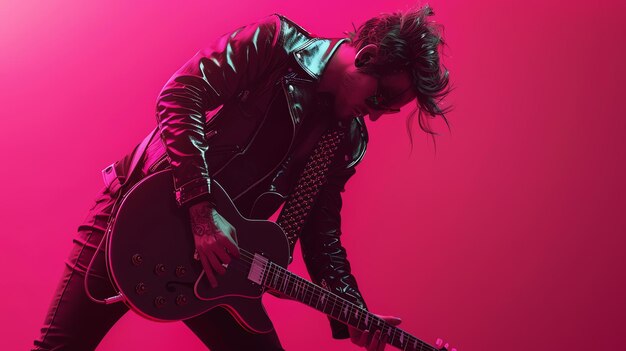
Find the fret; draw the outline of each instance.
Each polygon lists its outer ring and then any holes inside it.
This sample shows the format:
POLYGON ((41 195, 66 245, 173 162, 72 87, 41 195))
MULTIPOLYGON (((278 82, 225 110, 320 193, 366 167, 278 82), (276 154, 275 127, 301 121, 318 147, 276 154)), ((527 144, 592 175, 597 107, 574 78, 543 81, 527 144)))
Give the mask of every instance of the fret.
POLYGON ((268 265, 268 268, 265 274, 266 275, 264 285, 269 286, 267 287, 271 286, 271 281, 272 277, 271 272, 271 261, 268 265))
POLYGON ((400 346, 402 345, 402 341, 400 339, 402 336, 402 334, 400 330, 394 327, 389 327, 392 329, 392 333, 396 339, 399 343, 399 347, 400 346))
POLYGON ((271 262, 269 263, 265 273, 264 285, 268 287, 271 287, 271 283, 272 279, 273 276, 271 267, 272 263, 271 262))
POLYGON ((333 313, 335 312, 335 307, 337 307, 337 300, 331 295, 329 295, 328 298, 330 301, 331 299, 333 303, 330 307, 330 312, 329 314, 336 319, 339 320, 341 316, 341 305, 337 311, 337 313, 336 317, 333 313))
POLYGON ((399 340, 402 338, 402 334, 400 330, 394 327, 390 327, 392 328, 392 333, 394 336, 398 345, 398 349, 402 347, 402 340, 399 340))
POLYGON ((311 295, 312 295, 312 291, 310 286, 308 282, 304 280, 302 282, 304 287, 304 291, 302 299, 303 303, 306 299, 307 295, 307 293, 311 295))
POLYGON ((289 290, 291 286, 291 293, 292 295, 293 294, 293 290, 295 286, 294 281, 292 274, 288 271, 284 271, 284 275, 286 282, 287 280, 286 286, 286 290, 290 291, 289 290))
POLYGON ((288 282, 287 275, 285 274, 283 281, 281 285, 281 291, 286 294, 286 288, 287 290, 288 282))
POLYGON ((306 281, 305 281, 301 279, 302 289, 302 293, 301 300, 302 302, 306 301, 307 295, 308 292, 309 294, 309 288, 306 281))
POLYGON ((264 286, 268 286, 269 271, 268 267, 272 266, 271 265, 271 263, 268 263, 264 269, 263 275, 263 279, 262 281, 264 286))
POLYGON ((277 270, 275 274, 279 276, 279 277, 276 281, 276 283, 275 288, 280 291, 284 293, 284 289, 283 287, 285 279, 284 278, 284 274, 280 274, 283 273, 277 267, 277 270))
POLYGON ((293 280, 294 284, 294 288, 293 291, 295 292, 295 296, 294 296, 297 300, 298 291, 299 287, 298 280, 296 279, 293 280))
MULTIPOLYGON (((289 282, 291 283, 291 293, 290 291, 289 296, 293 296, 293 290, 296 286, 295 282, 294 282, 290 280, 289 282)), ((287 289, 289 289, 288 287, 287 289)))
MULTIPOLYGON (((276 268, 274 271, 274 276, 273 283, 272 287, 275 288, 277 287, 276 283, 278 280, 278 274, 279 272, 276 268)), ((273 266, 276 267, 276 265, 272 263, 273 266)))
MULTIPOLYGON (((355 310, 357 311, 361 311, 358 314, 359 318, 357 319, 356 326, 357 329, 361 329, 360 327, 361 321, 363 318, 364 313, 367 317, 367 312, 359 309, 355 310)), ((367 328, 362 328, 365 329, 367 328)))
POLYGON ((334 309, 334 302, 332 302, 330 296, 328 295, 326 295, 326 303, 325 307, 324 312, 329 315, 333 317, 332 312, 334 309), (329 306, 329 300, 331 304, 329 306))
POLYGON ((351 316, 351 308, 350 304, 345 301, 346 300, 341 300, 342 306, 342 312, 343 318, 345 318, 344 322, 347 323, 348 323, 351 316))
POLYGON ((315 286, 313 285, 311 285, 312 288, 311 293, 311 297, 310 297, 308 305, 310 306, 314 306, 312 304, 313 297, 315 296, 316 289, 317 290, 315 286))
POLYGON ((361 328, 361 323, 363 319, 363 315, 367 313, 363 310, 362 310, 360 306, 356 305, 354 305, 355 311, 354 315, 356 319, 356 325, 357 329, 362 329, 366 330, 368 328, 361 328))
POLYGON ((294 297, 293 296, 293 290, 296 286, 295 282, 289 276, 289 281, 287 284, 287 295, 294 297))
POLYGON ((335 298, 335 304, 337 307, 337 319, 340 320, 341 320, 342 313, 344 313, 344 306, 342 301, 335 298))
POLYGON ((323 311, 323 309, 320 309, 319 306, 320 303, 323 303, 323 291, 320 291, 320 293, 317 297, 317 302, 315 306, 316 309, 323 311))
POLYGON ((281 271, 276 265, 274 275, 275 276, 274 283, 274 287, 279 290, 280 290, 281 282, 281 271))
POLYGON ((264 262, 262 258, 256 258, 252 263, 248 278, 258 283, 279 291, 300 301, 326 314, 335 319, 343 322, 360 330, 380 331, 382 335, 386 334, 388 343, 404 351, 437 351, 437 350, 406 332, 387 323, 360 306, 342 298, 334 294, 330 291, 292 273, 280 266, 268 261, 264 262))
POLYGON ((285 272, 285 294, 291 296, 291 292, 289 292, 293 290, 293 287, 291 279, 289 279, 288 272, 285 272))
POLYGON ((346 323, 349 319, 349 305, 346 305, 344 301, 342 301, 342 311, 344 318, 348 318, 346 320, 346 323))
POLYGON ((299 288, 300 292, 300 300, 302 300, 306 291, 306 287, 301 279, 298 279, 299 288))
POLYGON ((299 287, 298 280, 293 277, 290 277, 294 287, 292 291, 294 295, 293 297, 297 299, 298 294, 299 290, 299 287))
MULTIPOLYGON (((313 297, 315 294, 315 286, 311 284, 307 281, 304 281, 304 282, 306 286, 306 291, 309 295, 309 301, 308 305, 311 306, 311 302, 313 297)), ((306 294, 303 299, 303 303, 306 299, 306 294)))

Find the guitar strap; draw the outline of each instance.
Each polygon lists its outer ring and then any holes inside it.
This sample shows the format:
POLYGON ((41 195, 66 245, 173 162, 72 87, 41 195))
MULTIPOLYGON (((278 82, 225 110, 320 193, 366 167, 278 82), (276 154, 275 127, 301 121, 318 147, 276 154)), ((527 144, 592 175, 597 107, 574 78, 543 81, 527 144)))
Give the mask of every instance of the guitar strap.
POLYGON ((111 194, 115 196, 121 188, 134 174, 141 158, 154 135, 156 134, 157 128, 154 128, 135 149, 126 175, 121 175, 116 169, 116 167, 121 161, 116 161, 102 170, 102 175, 105 186, 109 188, 111 194))
POLYGON ((294 248, 306 219, 310 212, 313 204, 322 186, 326 183, 328 170, 336 152, 346 132, 341 126, 329 128, 321 138, 305 166, 304 169, 281 211, 276 223, 286 232, 290 248, 290 262, 292 260, 294 248))
MULTIPOLYGON (((120 190, 135 173, 142 156, 150 142, 156 133, 158 126, 151 131, 135 149, 132 154, 132 158, 126 175, 119 174, 116 168, 120 163, 120 161, 116 161, 102 170, 103 181, 115 200, 109 220, 107 224, 107 228, 98 246, 97 253, 101 250, 104 243, 106 242, 111 230, 111 226, 114 220, 118 208, 121 202, 122 196, 117 196, 120 190)), ((109 304, 123 301, 120 294, 104 299, 99 299, 93 296, 89 289, 89 279, 91 272, 92 266, 97 254, 94 254, 89 264, 85 273, 84 285, 85 293, 89 299, 96 303, 103 304, 109 304)), ((107 272, 110 273, 107 261, 107 272)), ((123 160, 121 163, 124 164, 123 160)))

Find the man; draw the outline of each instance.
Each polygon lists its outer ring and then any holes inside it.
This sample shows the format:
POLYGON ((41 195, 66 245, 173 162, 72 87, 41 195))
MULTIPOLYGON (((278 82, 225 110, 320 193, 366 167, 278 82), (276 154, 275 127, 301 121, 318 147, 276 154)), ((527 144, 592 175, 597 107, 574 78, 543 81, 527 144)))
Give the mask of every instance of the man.
MULTIPOLYGON (((177 71, 165 85, 157 102, 157 130, 130 154, 104 171, 105 187, 80 228, 68 261, 66 271, 51 305, 40 338, 34 342, 37 350, 63 349, 82 350, 94 349, 110 328, 128 309, 124 304, 100 305, 96 299, 113 295, 115 291, 108 280, 101 242, 118 198, 142 177, 169 168, 173 173, 177 204, 189 212, 197 253, 211 286, 217 286, 216 274, 224 274, 224 266, 239 255, 235 229, 215 210, 211 196, 212 180, 219 180, 244 216, 267 219, 281 203, 268 204, 260 200, 267 194, 277 194, 282 199, 288 198, 322 135, 328 130, 341 130, 344 135, 329 165, 329 170, 299 233, 304 259, 313 282, 365 308, 364 303, 340 240, 341 191, 365 153, 367 134, 363 120, 366 114, 373 122, 383 115, 399 112, 401 107, 413 101, 418 103, 421 128, 432 134, 424 115, 445 117, 438 103, 447 94, 448 74, 439 64, 438 48, 443 42, 434 24, 426 20, 434 12, 427 6, 417 10, 373 17, 348 38, 332 39, 314 37, 284 16, 273 15, 223 36, 212 46, 199 52, 177 71)), ((276 332, 257 334, 245 332, 223 308, 216 308, 184 322, 211 350, 283 350, 276 332)), ((378 333, 361 332, 330 319, 332 336, 339 339, 350 337, 354 343, 370 350, 384 349, 386 340, 378 333)), ((390 324, 399 324, 398 318, 384 317, 390 324)))

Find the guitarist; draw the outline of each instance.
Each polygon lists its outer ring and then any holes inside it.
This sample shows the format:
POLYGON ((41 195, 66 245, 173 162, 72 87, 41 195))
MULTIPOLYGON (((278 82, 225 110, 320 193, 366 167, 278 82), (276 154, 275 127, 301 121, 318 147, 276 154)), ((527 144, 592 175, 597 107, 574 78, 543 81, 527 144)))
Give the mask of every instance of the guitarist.
MULTIPOLYGON (((116 200, 143 176, 169 168, 173 172, 177 203, 188 211, 197 251, 197 259, 201 261, 210 284, 217 285, 216 275, 225 273, 224 265, 239 255, 235 229, 215 210, 211 196, 211 180, 216 178, 233 199, 242 214, 250 218, 268 218, 290 194, 321 135, 329 128, 337 128, 345 132, 329 166, 329 171, 299 234, 304 260, 313 281, 362 307, 366 308, 340 239, 341 192, 365 153, 367 138, 364 115, 372 121, 399 112, 401 107, 413 103, 422 129, 432 135, 426 118, 441 116, 445 121, 445 112, 439 104, 448 92, 448 71, 439 63, 439 48, 443 43, 439 29, 430 18, 433 10, 427 5, 402 13, 382 14, 367 21, 347 38, 321 38, 311 34, 284 16, 275 14, 223 36, 211 46, 198 52, 169 79, 158 97, 156 109, 157 129, 129 155, 103 171, 105 186, 80 226, 61 281, 53 298, 39 338, 34 341, 35 350, 90 350, 95 348, 109 330, 129 309, 125 304, 97 304, 99 298, 115 295, 115 291, 108 279, 102 241, 110 218, 115 215, 116 200)), ((183 322, 212 350, 283 350, 276 332, 257 334, 247 332, 221 307, 183 322)), ((371 350, 383 350, 386 344, 379 331, 361 332, 330 318, 332 337, 339 339, 350 338, 356 344, 371 350)), ((383 317, 391 324, 396 325, 401 321, 394 317, 383 317)))

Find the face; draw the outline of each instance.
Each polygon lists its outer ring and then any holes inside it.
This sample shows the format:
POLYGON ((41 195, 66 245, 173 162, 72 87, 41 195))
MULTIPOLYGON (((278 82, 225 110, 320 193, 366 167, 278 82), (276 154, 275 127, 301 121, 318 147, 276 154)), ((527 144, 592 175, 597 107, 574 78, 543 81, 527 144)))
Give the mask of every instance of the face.
POLYGON ((353 70, 345 73, 335 101, 336 105, 335 108, 337 115, 340 119, 351 119, 357 116, 363 116, 368 115, 371 121, 375 121, 385 114, 391 114, 394 110, 398 110, 402 107, 415 99, 415 95, 411 89, 411 82, 406 73, 402 72, 383 76, 379 79, 375 77, 353 70))

